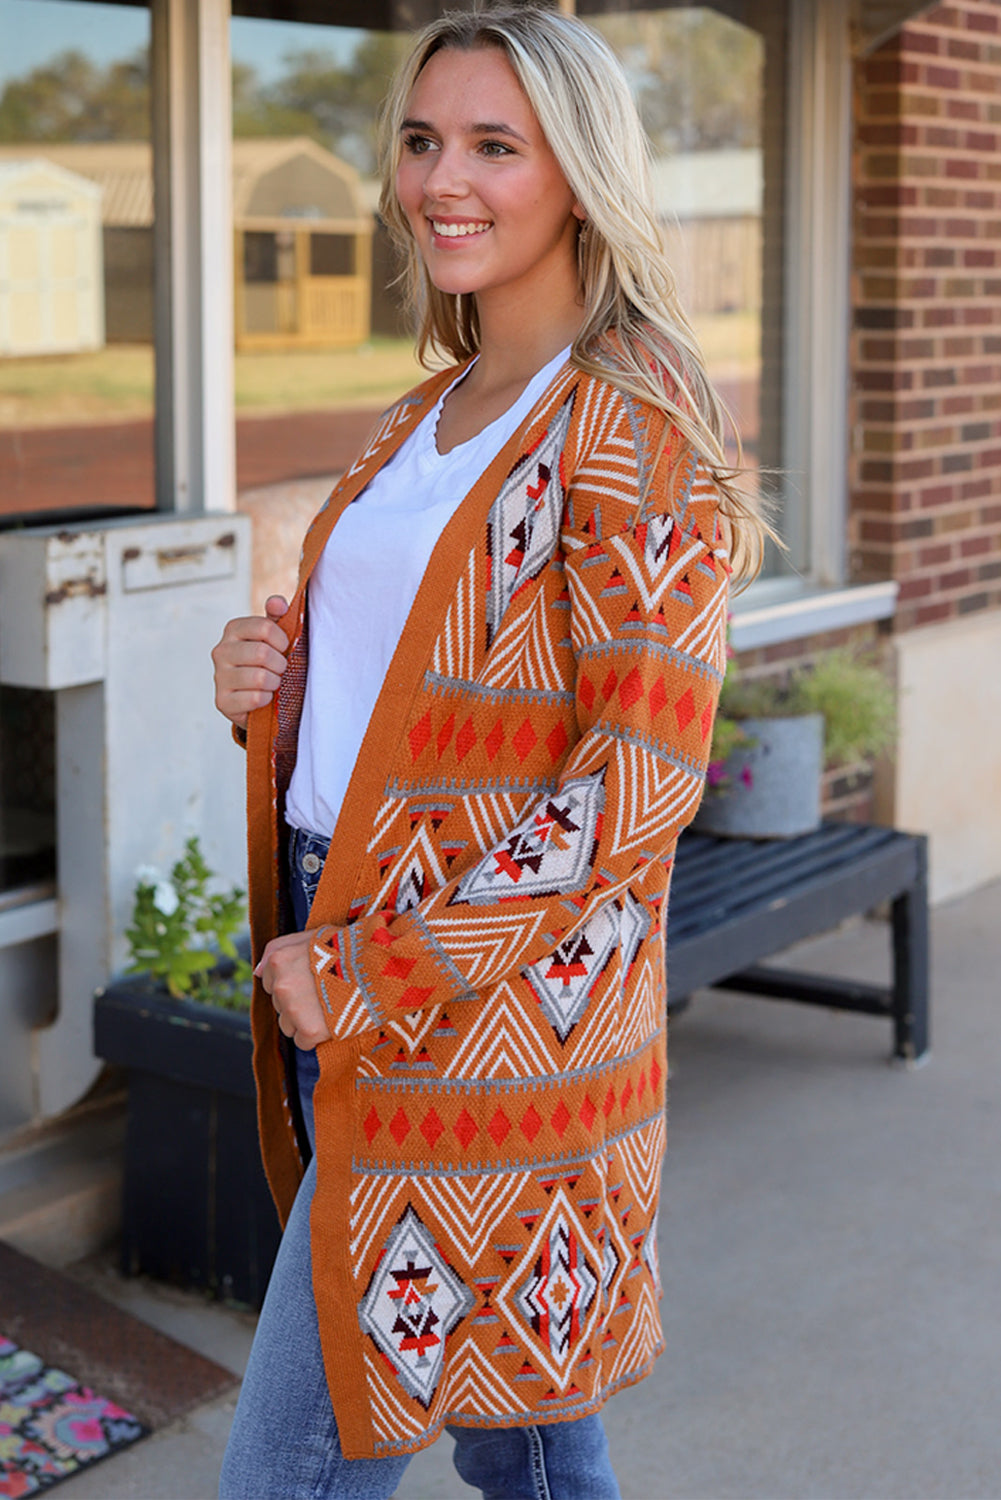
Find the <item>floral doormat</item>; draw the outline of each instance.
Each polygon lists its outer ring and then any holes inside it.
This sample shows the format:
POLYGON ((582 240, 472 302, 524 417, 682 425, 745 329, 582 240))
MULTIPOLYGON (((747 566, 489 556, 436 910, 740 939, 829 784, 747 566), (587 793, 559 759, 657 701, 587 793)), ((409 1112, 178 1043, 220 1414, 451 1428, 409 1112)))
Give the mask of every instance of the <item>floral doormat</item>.
POLYGON ((40 1357, 0 1335, 0 1497, 29 1497, 147 1434, 149 1429, 121 1407, 83 1386, 61 1370, 44 1364, 40 1357))

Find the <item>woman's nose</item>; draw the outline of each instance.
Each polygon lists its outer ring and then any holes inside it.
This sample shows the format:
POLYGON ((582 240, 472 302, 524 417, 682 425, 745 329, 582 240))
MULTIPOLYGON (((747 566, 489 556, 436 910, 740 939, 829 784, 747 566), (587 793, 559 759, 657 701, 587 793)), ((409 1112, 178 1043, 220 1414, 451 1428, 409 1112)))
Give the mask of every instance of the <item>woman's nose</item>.
POLYGON ((425 197, 432 198, 452 197, 461 196, 466 190, 465 177, 458 154, 444 146, 429 160, 424 182, 425 197))

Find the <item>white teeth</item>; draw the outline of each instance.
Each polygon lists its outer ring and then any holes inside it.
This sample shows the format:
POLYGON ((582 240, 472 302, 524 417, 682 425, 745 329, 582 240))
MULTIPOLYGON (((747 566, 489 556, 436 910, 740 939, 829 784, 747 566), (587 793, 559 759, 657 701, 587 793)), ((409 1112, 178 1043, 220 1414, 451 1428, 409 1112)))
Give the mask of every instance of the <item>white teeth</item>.
POLYGON ((443 237, 463 237, 483 233, 491 227, 488 223, 471 224, 467 223, 445 223, 431 219, 431 223, 435 233, 443 237))

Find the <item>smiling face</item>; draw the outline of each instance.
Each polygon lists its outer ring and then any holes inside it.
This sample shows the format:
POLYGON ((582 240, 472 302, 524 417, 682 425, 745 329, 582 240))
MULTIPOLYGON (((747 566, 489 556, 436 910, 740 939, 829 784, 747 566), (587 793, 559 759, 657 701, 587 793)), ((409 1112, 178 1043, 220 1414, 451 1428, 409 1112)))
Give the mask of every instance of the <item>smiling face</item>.
POLYGON ((475 294, 481 318, 488 304, 538 313, 573 302, 577 293, 576 238, 580 210, 504 51, 492 47, 466 51, 444 49, 434 54, 418 75, 403 124, 396 190, 433 284, 445 294, 475 294))

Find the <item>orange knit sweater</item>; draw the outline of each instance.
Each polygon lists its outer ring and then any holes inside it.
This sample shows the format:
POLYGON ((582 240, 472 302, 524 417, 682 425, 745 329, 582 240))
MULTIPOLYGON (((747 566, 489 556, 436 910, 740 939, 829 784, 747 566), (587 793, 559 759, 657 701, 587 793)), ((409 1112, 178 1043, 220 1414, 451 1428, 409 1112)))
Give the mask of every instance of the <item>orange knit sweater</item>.
MULTIPOLYGON (((567 364, 459 508, 435 549, 367 730, 310 917, 316 978, 334 1040, 320 1046, 316 1094, 317 1184, 312 1214, 313 1277, 327 1377, 345 1455, 356 1457, 418 1449, 446 1423, 491 1426, 566 1420, 597 1409, 613 1391, 646 1375, 661 1347, 655 1227, 664 1139, 665 1035, 664 935, 674 842, 698 806, 723 668, 728 571, 710 478, 660 415, 567 364)), ((293 761, 307 658, 305 584, 337 517, 425 414, 455 371, 443 371, 394 406, 307 533, 298 592, 283 623, 294 644, 276 702, 251 716, 248 743, 251 916, 256 953, 278 930, 281 809, 293 761)), ((273 1007, 258 989, 253 1019, 263 1155, 280 1213, 287 1216, 302 1174, 273 1007)))

